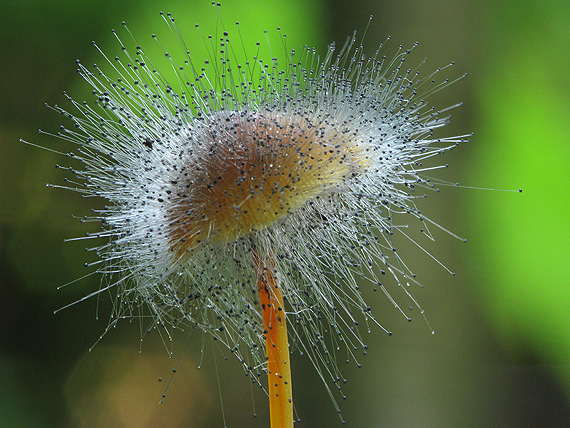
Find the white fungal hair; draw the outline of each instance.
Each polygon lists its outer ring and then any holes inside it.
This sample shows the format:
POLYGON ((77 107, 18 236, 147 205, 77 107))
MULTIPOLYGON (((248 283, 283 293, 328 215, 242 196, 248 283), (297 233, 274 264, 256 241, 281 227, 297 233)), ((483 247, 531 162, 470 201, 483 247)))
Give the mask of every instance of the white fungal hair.
MULTIPOLYGON (((107 243, 93 248, 100 258, 95 270, 105 277, 104 285, 97 293, 110 289, 114 297, 112 320, 150 316, 149 329, 198 328, 220 340, 240 361, 256 383, 266 361, 263 329, 257 284, 260 274, 254 259, 274 259, 276 275, 284 296, 292 346, 309 357, 326 383, 331 379, 339 388, 344 380, 338 368, 336 354, 341 348, 350 360, 367 347, 357 325, 375 324, 386 331, 360 293, 361 286, 381 291, 407 319, 405 306, 418 306, 410 290, 417 281, 392 243, 394 233, 409 237, 392 216, 417 220, 430 239, 429 226, 441 227, 424 216, 416 205, 419 190, 434 187, 423 173, 440 165, 423 166, 423 162, 455 147, 469 136, 436 137, 433 132, 447 123, 446 111, 429 107, 425 98, 453 82, 434 82, 438 70, 425 76, 403 66, 410 51, 401 48, 391 60, 383 56, 380 48, 368 58, 354 36, 338 54, 332 44, 323 58, 310 48, 291 53, 285 65, 253 58, 239 62, 227 31, 213 37, 219 49, 204 66, 194 63, 187 52, 180 62, 167 54, 178 81, 169 83, 140 47, 130 53, 116 32, 123 55, 110 59, 96 45, 107 65, 90 68, 78 62, 78 71, 93 89, 95 105, 70 99, 72 108, 52 107, 73 121, 74 127, 62 127, 57 136, 78 145, 72 156, 84 166, 80 169, 68 168, 77 179, 64 187, 106 201, 107 206, 86 219, 102 222, 102 230, 86 238, 107 238, 107 243)), ((179 35, 173 18, 167 14, 164 21, 179 35)))

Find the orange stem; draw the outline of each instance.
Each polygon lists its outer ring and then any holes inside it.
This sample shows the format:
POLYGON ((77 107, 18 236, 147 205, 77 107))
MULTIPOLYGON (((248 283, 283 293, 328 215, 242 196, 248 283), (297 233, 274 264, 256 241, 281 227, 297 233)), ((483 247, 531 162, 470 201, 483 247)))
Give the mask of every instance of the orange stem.
POLYGON ((261 262, 256 259, 260 273, 258 281, 258 285, 261 304, 266 345, 269 399, 270 410, 271 428, 293 428, 293 416, 292 393, 291 374, 284 302, 283 296, 276 275, 274 264, 271 259, 261 262))

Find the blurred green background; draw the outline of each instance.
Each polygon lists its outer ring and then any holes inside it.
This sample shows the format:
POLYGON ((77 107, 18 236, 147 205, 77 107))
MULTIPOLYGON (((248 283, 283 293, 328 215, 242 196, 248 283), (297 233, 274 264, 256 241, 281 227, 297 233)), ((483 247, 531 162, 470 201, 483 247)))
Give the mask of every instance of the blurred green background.
MULTIPOLYGON (((449 187, 423 201, 422 212, 470 241, 465 245, 441 232, 428 250, 458 274, 452 278, 429 258, 402 242, 399 249, 427 287, 415 291, 435 332, 433 336, 420 315, 408 324, 380 295, 368 296, 378 318, 395 334, 391 338, 374 329, 367 339, 370 348, 361 368, 343 367, 348 399, 339 403, 350 427, 570 427, 570 343, 569 234, 570 192, 565 188, 570 175, 570 5, 567 1, 478 1, 474 2, 358 1, 351 2, 310 0, 237 2, 224 1, 220 15, 229 28, 239 19, 246 47, 258 40, 266 47, 264 29, 273 30, 279 25, 288 36, 288 48, 312 45, 322 52, 333 39, 340 44, 356 29, 362 34, 372 13, 374 17, 364 44, 369 54, 391 34, 386 54, 420 41, 408 64, 429 57, 424 73, 455 60, 447 75, 451 78, 468 72, 470 76, 431 97, 432 104, 442 107, 462 101, 444 135, 475 132, 471 142, 446 155, 450 167, 437 177, 468 186, 523 189, 523 194, 449 187)), ((121 51, 109 30, 126 20, 141 45, 161 56, 149 34, 158 33, 167 47, 174 44, 157 12, 172 11, 191 51, 202 55, 203 44, 193 26, 200 22, 207 34, 216 24, 216 12, 209 1, 141 2, 93 1, 67 2, 3 2, 0 6, 0 329, 0 427, 224 427, 255 427, 268 427, 266 401, 259 388, 250 386, 236 360, 224 358, 207 343, 202 349, 199 333, 187 341, 182 334, 174 339, 176 357, 170 360, 159 336, 153 333, 140 344, 139 323, 122 322, 89 352, 107 326, 109 309, 107 301, 88 300, 54 315, 53 311, 99 288, 98 278, 90 277, 57 291, 57 287, 86 274, 83 264, 93 258, 83 251, 85 242, 63 243, 64 238, 81 236, 91 229, 68 214, 86 215, 95 203, 70 192, 45 187, 45 183, 63 184, 63 175, 53 165, 69 163, 65 157, 18 143, 19 138, 60 151, 71 150, 60 141, 36 133, 38 128, 55 133, 65 119, 44 107, 44 102, 65 105, 64 89, 79 99, 90 99, 90 90, 74 71, 76 57, 88 64, 102 60, 90 42, 94 39, 111 57, 121 51), (174 366, 177 370, 162 405, 158 405, 174 366)), ((339 417, 308 359, 297 356, 294 360, 294 394, 301 427, 340 426, 339 417)))

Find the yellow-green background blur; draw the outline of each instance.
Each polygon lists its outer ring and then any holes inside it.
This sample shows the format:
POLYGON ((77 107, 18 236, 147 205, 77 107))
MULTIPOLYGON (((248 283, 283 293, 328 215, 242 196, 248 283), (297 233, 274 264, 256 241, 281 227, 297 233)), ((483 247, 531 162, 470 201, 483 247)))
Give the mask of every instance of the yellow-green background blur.
MULTIPOLYGON (((245 44, 252 53, 256 39, 266 46, 264 28, 272 34, 278 24, 288 36, 288 48, 310 45, 323 52, 331 40, 342 44, 355 28, 362 35, 371 14, 375 15, 366 35, 365 48, 370 53, 391 34, 385 54, 392 55, 399 44, 421 43, 408 60, 409 67, 428 57, 423 73, 455 61, 444 77, 469 76, 430 98, 439 108, 462 101, 444 135, 474 132, 473 140, 445 156, 451 167, 438 176, 468 186, 524 189, 523 194, 446 187, 422 201, 422 212, 468 240, 467 245, 440 232, 434 245, 424 242, 428 250, 458 274, 453 278, 420 251, 402 243, 398 248, 426 286, 415 293, 436 333, 432 335, 419 313, 408 324, 381 295, 368 296, 379 320, 395 334, 391 338, 375 329, 365 338, 371 349, 359 359, 364 367, 344 366, 346 401, 339 401, 349 427, 570 427, 570 233, 570 3, 566 1, 332 1, 307 0, 252 2, 230 0, 222 3, 221 18, 232 31, 234 20, 240 20, 245 44)), ((79 100, 91 100, 89 88, 74 71, 76 57, 86 64, 103 61, 91 44, 94 39, 112 57, 121 52, 110 31, 125 19, 141 45, 157 57, 161 55, 150 34, 161 34, 168 51, 179 52, 157 12, 173 11, 190 51, 205 55, 193 23, 202 23, 207 34, 216 24, 216 12, 207 1, 146 2, 79 1, 67 2, 2 2, 0 9, 0 426, 8 428, 91 427, 143 428, 158 427, 224 427, 223 414, 228 427, 268 427, 267 402, 259 388, 251 386, 237 362, 212 349, 209 339, 201 350, 201 335, 197 333, 171 362, 156 331, 140 344, 139 322, 122 322, 88 353, 108 324, 108 301, 87 300, 54 315, 53 311, 99 288, 98 278, 91 277, 56 292, 57 287, 88 273, 83 264, 94 256, 84 252, 85 242, 63 243, 64 238, 81 236, 97 226, 81 224, 69 214, 85 215, 102 201, 86 200, 71 192, 44 187, 46 183, 63 184, 64 174, 53 165, 70 163, 66 158, 19 143, 19 138, 57 150, 72 150, 60 141, 36 133, 38 128, 55 133, 66 120, 43 106, 44 102, 66 106, 63 89, 79 100), (174 366, 178 367, 163 405, 158 404, 174 366)), ((340 426, 339 418, 323 386, 306 357, 293 356, 295 406, 304 428, 340 426)), ((180 351, 186 342, 183 334, 175 336, 174 349, 180 351)), ((271 48, 281 56, 284 48, 274 41, 271 48)))

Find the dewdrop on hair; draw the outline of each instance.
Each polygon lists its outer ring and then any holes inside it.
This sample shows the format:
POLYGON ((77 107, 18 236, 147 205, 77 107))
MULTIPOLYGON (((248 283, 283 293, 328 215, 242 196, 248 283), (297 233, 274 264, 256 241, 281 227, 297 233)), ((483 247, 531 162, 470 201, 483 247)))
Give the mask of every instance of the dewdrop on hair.
MULTIPOLYGON (((403 219, 414 221, 431 240, 430 227, 441 227, 419 211, 424 190, 435 187, 422 173, 441 167, 432 158, 466 141, 467 135, 448 137, 434 136, 434 131, 447 123, 446 110, 432 109, 424 99, 453 82, 436 80, 438 70, 425 76, 403 65, 410 50, 400 49, 392 59, 384 57, 380 48, 368 58, 354 36, 338 53, 332 44, 323 58, 311 48, 291 53, 285 65, 251 56, 240 59, 239 25, 207 38, 213 52, 207 64, 195 64, 181 39, 182 55, 167 55, 177 80, 169 83, 139 45, 134 52, 127 49, 122 39, 132 37, 127 28, 122 36, 114 32, 123 52, 115 58, 100 51, 106 66, 87 67, 78 61, 78 72, 92 86, 95 103, 77 101, 68 96, 71 107, 51 107, 70 119, 74 126, 61 128, 56 137, 78 145, 71 157, 83 165, 80 169, 66 167, 75 177, 72 185, 58 186, 104 200, 106 205, 85 220, 102 222, 102 230, 83 239, 106 238, 106 243, 93 248, 101 260, 94 265, 105 284, 88 298, 110 290, 114 295, 112 326, 120 319, 152 314, 151 329, 197 328, 213 336, 241 361, 246 373, 266 388, 270 397, 272 427, 291 426, 293 418, 289 352, 308 356, 330 393, 331 381, 342 397, 343 378, 336 363, 346 360, 358 363, 357 354, 367 348, 358 325, 376 325, 387 332, 359 291, 362 286, 381 291, 407 320, 407 306, 420 307, 413 296, 413 287, 419 284, 391 240, 398 233, 423 249, 404 229, 403 219)), ((180 34, 170 14, 162 15, 174 34, 180 34)))

